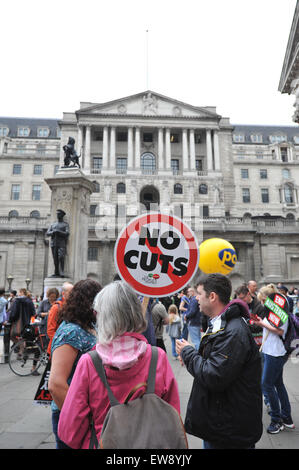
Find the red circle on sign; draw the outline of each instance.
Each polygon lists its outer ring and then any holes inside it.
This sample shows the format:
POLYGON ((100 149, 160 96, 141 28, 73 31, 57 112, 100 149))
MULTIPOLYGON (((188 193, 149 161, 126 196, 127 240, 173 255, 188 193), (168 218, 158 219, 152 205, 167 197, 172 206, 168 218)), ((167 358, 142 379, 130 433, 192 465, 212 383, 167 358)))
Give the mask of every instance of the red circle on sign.
MULTIPOLYGON (((186 286, 195 273, 198 267, 198 262, 199 254, 198 245, 194 234, 184 222, 174 216, 158 213, 149 213, 135 218, 122 230, 115 245, 114 255, 116 267, 121 278, 133 287, 135 291, 142 295, 153 297, 164 297, 180 291, 186 286), (169 285, 157 287, 151 285, 149 286, 141 283, 133 277, 128 268, 124 263, 124 256, 127 243, 130 238, 135 232, 139 233, 142 226, 153 222, 158 222, 167 224, 171 227, 175 227, 185 240, 188 246, 189 257, 186 274, 182 276, 176 276, 169 285)), ((158 279, 154 273, 154 279, 158 279)))

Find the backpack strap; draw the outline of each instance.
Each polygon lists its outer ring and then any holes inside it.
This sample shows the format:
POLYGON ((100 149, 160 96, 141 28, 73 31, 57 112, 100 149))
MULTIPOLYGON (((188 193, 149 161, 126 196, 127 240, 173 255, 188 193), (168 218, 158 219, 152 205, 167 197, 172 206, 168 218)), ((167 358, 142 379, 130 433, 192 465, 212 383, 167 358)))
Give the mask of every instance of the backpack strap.
POLYGON ((120 404, 116 398, 115 397, 109 385, 107 380, 106 375, 102 361, 99 355, 96 351, 97 350, 93 350, 88 352, 89 356, 90 355, 93 362, 95 368, 98 374, 107 390, 110 403, 111 406, 119 405, 120 404))
POLYGON ((150 393, 154 393, 155 389, 156 370, 158 357, 158 351, 157 347, 153 346, 151 346, 152 353, 148 377, 146 394, 150 393))

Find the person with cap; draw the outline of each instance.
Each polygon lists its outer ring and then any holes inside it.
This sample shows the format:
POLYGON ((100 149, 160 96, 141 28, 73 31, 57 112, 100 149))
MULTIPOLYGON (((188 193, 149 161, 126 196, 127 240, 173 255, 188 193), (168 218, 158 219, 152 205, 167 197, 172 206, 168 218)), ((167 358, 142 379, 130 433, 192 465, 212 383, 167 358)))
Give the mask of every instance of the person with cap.
POLYGON ((46 235, 51 237, 51 242, 50 244, 54 263, 55 271, 52 277, 64 277, 64 264, 66 252, 66 247, 67 241, 69 234, 69 224, 63 220, 63 219, 66 214, 63 210, 59 209, 57 211, 57 221, 50 225, 46 235))

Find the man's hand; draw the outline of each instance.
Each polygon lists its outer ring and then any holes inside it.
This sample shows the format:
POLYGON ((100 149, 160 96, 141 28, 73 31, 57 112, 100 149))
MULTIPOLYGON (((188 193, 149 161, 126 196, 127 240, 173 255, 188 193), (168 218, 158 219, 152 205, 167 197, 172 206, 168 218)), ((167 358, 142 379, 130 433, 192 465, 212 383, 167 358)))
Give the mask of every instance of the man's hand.
POLYGON ((177 354, 179 354, 180 356, 182 349, 186 346, 190 346, 192 345, 185 340, 183 339, 181 340, 176 340, 176 350, 177 354))

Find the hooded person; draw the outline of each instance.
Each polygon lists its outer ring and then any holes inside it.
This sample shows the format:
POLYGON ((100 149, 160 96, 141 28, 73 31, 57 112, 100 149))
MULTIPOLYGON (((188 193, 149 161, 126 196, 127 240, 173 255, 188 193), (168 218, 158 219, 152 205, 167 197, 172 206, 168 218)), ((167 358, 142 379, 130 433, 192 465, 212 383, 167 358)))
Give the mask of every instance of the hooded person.
POLYGON ((11 329, 10 334, 12 342, 16 342, 18 336, 20 336, 21 332, 25 325, 30 324, 31 317, 36 315, 35 307, 32 300, 27 295, 27 291, 25 288, 21 288, 18 293, 18 297, 17 297, 12 305, 10 312, 10 316, 9 320, 11 324, 11 329))
POLYGON ((213 449, 229 448, 234 449, 242 449, 253 448, 263 433, 262 416, 261 363, 259 352, 246 320, 250 317, 248 306, 244 301, 238 299, 230 301, 231 291, 231 282, 227 277, 220 274, 212 274, 197 284, 197 298, 201 310, 209 319, 209 326, 201 341, 198 352, 187 341, 176 341, 176 349, 188 371, 195 378, 188 404, 185 421, 186 432, 203 439, 204 448, 213 449))

